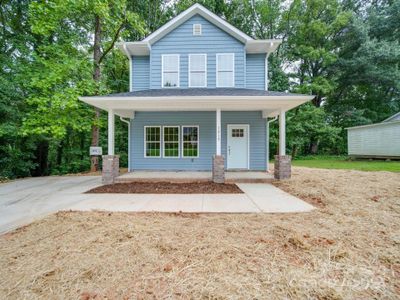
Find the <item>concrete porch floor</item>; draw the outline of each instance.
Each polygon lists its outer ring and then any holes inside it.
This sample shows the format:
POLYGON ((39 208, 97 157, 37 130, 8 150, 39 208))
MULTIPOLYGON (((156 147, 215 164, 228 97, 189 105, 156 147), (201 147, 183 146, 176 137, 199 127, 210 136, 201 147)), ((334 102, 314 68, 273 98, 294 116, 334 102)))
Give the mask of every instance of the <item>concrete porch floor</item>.
MULTIPOLYGON (((212 179, 212 172, 206 171, 132 171, 119 176, 116 180, 116 182, 145 181, 158 181, 179 182, 202 181, 208 181, 212 179)), ((266 183, 270 182, 274 179, 273 174, 261 171, 226 171, 225 176, 226 182, 231 183, 266 183)))

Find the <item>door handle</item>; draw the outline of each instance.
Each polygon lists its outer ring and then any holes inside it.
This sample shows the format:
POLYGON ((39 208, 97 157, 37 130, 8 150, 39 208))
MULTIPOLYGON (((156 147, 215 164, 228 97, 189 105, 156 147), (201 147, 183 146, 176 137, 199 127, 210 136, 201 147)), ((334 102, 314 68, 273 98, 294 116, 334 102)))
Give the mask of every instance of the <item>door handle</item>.
POLYGON ((228 147, 228 155, 230 155, 230 154, 231 149, 229 145, 228 147))

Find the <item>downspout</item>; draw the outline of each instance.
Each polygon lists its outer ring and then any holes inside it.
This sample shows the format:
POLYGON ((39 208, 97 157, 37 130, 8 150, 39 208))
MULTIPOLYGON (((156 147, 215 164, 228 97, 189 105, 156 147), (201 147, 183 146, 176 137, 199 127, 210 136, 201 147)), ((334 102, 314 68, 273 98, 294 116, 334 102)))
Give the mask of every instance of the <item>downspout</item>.
POLYGON ((277 120, 278 117, 277 116, 270 120, 266 119, 266 169, 268 173, 269 171, 269 159, 270 153, 269 148, 270 150, 269 135, 269 131, 270 123, 271 123, 277 120))
POLYGON ((120 117, 120 120, 125 123, 128 124, 128 172, 132 171, 131 170, 131 161, 130 157, 131 153, 131 139, 130 132, 131 122, 127 120, 123 119, 125 118, 120 117))

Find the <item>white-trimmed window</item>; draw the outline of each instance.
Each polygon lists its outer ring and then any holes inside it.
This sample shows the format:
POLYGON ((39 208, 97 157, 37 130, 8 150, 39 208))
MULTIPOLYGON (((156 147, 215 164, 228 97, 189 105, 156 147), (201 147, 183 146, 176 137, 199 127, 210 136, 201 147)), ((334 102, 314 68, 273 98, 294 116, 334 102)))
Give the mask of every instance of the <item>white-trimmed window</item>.
POLYGON ((193 35, 197 36, 202 35, 202 24, 196 23, 197 24, 193 24, 193 35))
POLYGON ((179 87, 179 76, 180 62, 180 58, 179 54, 171 54, 167 55, 162 55, 162 87, 166 88, 170 88, 179 87))
POLYGON ((216 86, 219 87, 234 87, 234 53, 222 53, 220 54, 216 54, 216 86))
POLYGON ((169 158, 177 158, 179 157, 180 145, 180 141, 179 126, 164 126, 163 129, 163 151, 164 157, 169 158))
POLYGON ((160 157, 161 155, 161 126, 145 126, 144 129, 144 151, 145 157, 160 157))
POLYGON ((182 126, 182 157, 188 158, 193 157, 199 157, 199 126, 182 126))
POLYGON ((189 54, 189 87, 207 87, 207 55, 205 54, 189 54))

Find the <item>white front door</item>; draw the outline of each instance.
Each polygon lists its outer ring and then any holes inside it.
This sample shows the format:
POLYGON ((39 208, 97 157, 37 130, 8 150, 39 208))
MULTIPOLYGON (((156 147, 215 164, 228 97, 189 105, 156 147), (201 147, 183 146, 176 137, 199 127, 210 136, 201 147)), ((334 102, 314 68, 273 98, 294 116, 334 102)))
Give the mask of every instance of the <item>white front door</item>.
POLYGON ((228 125, 227 136, 227 169, 249 169, 249 125, 228 125))

